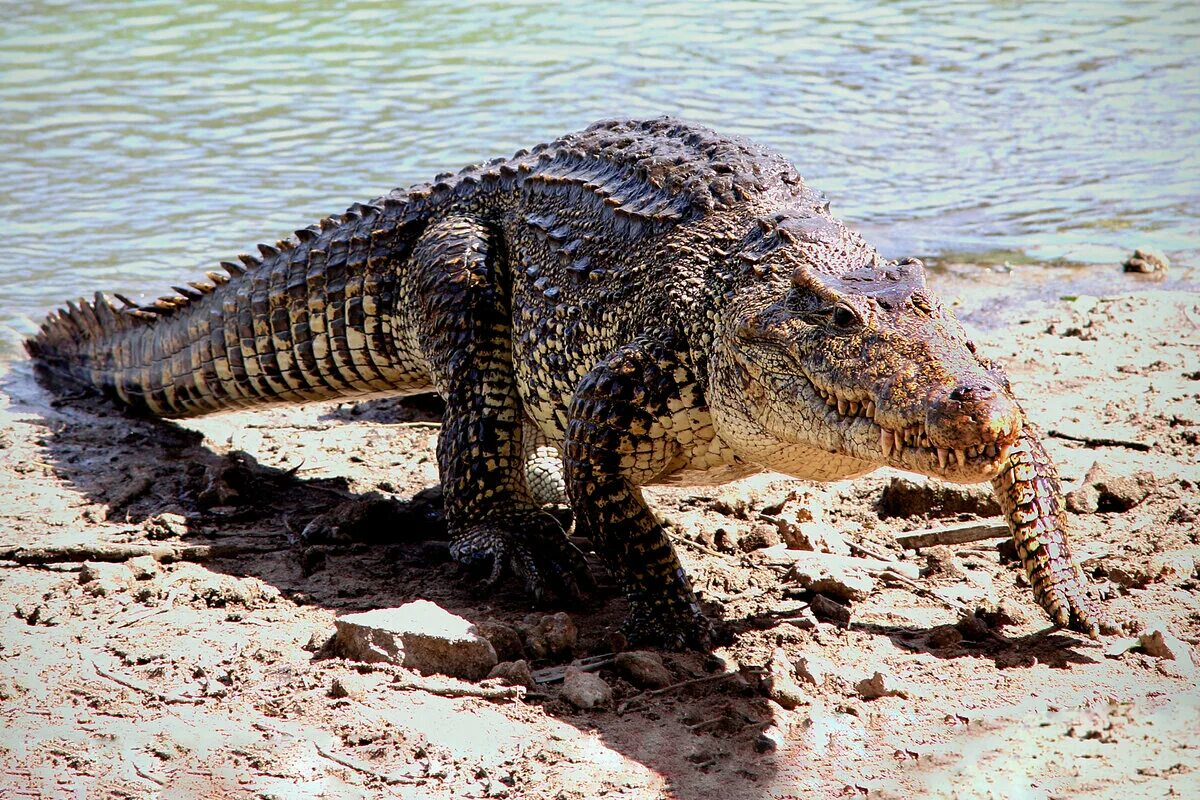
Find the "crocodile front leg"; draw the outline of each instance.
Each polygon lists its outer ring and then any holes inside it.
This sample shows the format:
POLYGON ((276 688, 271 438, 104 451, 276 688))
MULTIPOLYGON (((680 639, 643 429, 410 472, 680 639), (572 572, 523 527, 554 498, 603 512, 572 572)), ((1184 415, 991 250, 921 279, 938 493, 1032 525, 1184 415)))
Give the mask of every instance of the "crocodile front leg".
POLYGON ((1026 425, 1009 451, 1005 463, 992 483, 995 494, 1012 531, 1016 547, 1038 602, 1056 624, 1096 637, 1104 630, 1112 630, 1114 626, 1089 594, 1085 579, 1073 558, 1067 541, 1065 512, 1057 473, 1035 432, 1026 425))
POLYGON ((435 384, 447 404, 437 449, 453 558, 465 564, 491 563, 487 586, 495 584, 507 568, 513 571, 539 601, 550 587, 570 597, 591 583, 582 553, 569 542, 560 524, 533 499, 525 480, 522 441, 522 410, 514 376, 507 295, 497 249, 484 222, 466 217, 450 217, 428 227, 412 252, 420 307, 417 313, 418 337, 435 384))
POLYGON ((674 648, 711 646, 713 633, 698 604, 689 581, 661 524, 647 507, 639 488, 659 476, 680 451, 676 437, 682 420, 690 420, 694 382, 678 348, 646 337, 616 350, 581 380, 569 409, 564 463, 567 485, 578 528, 590 535, 597 551, 623 585, 631 610, 622 630, 631 643, 658 644, 674 648))

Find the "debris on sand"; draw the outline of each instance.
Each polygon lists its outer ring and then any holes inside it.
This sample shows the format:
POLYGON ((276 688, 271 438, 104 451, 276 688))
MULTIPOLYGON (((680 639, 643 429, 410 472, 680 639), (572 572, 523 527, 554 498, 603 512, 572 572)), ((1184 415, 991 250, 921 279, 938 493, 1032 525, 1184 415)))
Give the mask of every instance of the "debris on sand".
POLYGON ((1170 265, 1169 258, 1156 249, 1148 248, 1137 248, 1126 260, 1122 265, 1125 272, 1146 273, 1165 273, 1170 265))
POLYGON ((664 664, 661 656, 657 653, 646 651, 629 651, 617 654, 613 663, 618 671, 636 687, 648 689, 662 688, 672 683, 673 677, 664 664))

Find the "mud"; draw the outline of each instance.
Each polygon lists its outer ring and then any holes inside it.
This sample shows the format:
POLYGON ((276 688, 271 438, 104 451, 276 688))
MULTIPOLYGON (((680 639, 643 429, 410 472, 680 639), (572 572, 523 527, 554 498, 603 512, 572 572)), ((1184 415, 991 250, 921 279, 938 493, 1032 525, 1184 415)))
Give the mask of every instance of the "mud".
POLYGON ((988 353, 1003 362, 1076 500, 1071 517, 1076 554, 1116 617, 1168 629, 1188 650, 1172 660, 1050 628, 1000 539, 906 552, 894 535, 994 513, 986 495, 884 470, 862 479, 818 487, 768 475, 722 487, 651 491, 709 611, 731 637, 716 653, 605 659, 624 604, 594 558, 599 588, 585 606, 533 608, 513 581, 485 596, 447 555, 433 451, 440 409, 435 398, 335 404, 224 415, 179 425, 132 418, 91 397, 53 398, 35 383, 27 362, 7 365, 0 426, 0 796, 101 797, 422 798, 1151 797, 1200 793, 1200 690, 1192 663, 1200 636, 1200 304, 1185 267, 1173 266, 1171 289, 1113 269, 1098 277, 1034 269, 1006 271, 950 264, 934 280, 988 353), (488 630, 504 661, 526 659, 535 683, 528 693, 467 688, 338 658, 328 646, 336 616, 426 598, 488 630), (805 591, 767 552, 781 540, 836 552, 872 553, 900 562, 917 580, 877 579, 838 599, 805 591), (562 667, 574 662, 609 686, 613 695, 585 712, 563 698, 562 667), (578 636, 568 648, 537 639, 558 610, 570 613, 578 636))

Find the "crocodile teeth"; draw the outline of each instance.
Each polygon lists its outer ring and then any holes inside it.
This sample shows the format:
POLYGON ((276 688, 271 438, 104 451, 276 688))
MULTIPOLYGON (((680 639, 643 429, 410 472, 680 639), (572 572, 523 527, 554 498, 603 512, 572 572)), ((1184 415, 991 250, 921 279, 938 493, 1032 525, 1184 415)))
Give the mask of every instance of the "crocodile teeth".
POLYGON ((851 401, 848 403, 849 413, 852 416, 857 416, 859 412, 860 407, 860 403, 856 401, 851 401))
POLYGON ((894 448, 894 441, 892 431, 881 428, 879 441, 881 449, 885 458, 890 457, 894 448))
POLYGON ((871 418, 875 417, 876 410, 876 406, 873 401, 867 400, 865 408, 864 415, 871 418))
POLYGON ((824 401, 831 407, 837 406, 837 402, 832 395, 827 395, 824 401))
POLYGON ((933 447, 928 437, 922 434, 920 438, 920 446, 927 448, 933 447))
POLYGON ((996 457, 999 452, 998 448, 996 444, 992 443, 985 446, 984 450, 986 454, 990 457, 996 457))
POLYGON ((904 441, 900 432, 896 431, 893 435, 894 448, 897 455, 903 454, 904 445, 904 441))
POLYGON ((960 467, 965 466, 967 455, 964 450, 955 448, 953 451, 955 458, 957 462, 960 467))
POLYGON ((842 399, 838 399, 837 404, 839 414, 843 415, 847 415, 849 410, 849 405, 848 401, 842 399))
POLYGON ((949 456, 949 452, 946 448, 938 447, 937 450, 937 456, 940 468, 945 469, 947 465, 949 456))

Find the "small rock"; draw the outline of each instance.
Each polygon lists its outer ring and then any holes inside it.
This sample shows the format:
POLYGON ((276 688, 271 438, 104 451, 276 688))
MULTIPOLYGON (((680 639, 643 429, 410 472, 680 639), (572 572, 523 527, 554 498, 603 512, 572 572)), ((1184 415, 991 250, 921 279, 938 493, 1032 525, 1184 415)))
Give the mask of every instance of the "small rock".
POLYGON ((571 665, 566 671, 563 684, 562 697, 578 708, 584 710, 607 707, 612 704, 613 695, 612 690, 604 680, 597 675, 584 671, 577 667, 571 665))
POLYGON ((954 549, 945 545, 935 545, 927 548, 923 548, 921 552, 927 562, 921 576, 928 579, 932 578, 941 579, 948 581, 957 582, 966 577, 966 572, 960 562, 954 549))
POLYGON ((669 685, 674 681, 670 671, 666 668, 660 655, 649 651, 630 651, 619 653, 615 658, 615 667, 635 686, 648 689, 661 688, 669 685))
POLYGON ((1079 514, 1095 514, 1099 507, 1099 493, 1095 486, 1089 484, 1085 484, 1066 494, 1066 506, 1069 511, 1079 514))
POLYGON ((519 632, 513 627, 493 618, 489 618, 477 624, 480 633, 490 641, 500 661, 516 661, 524 658, 524 649, 519 632))
POLYGON ((997 516, 1001 511, 991 492, 985 488, 971 485, 946 484, 932 481, 918 481, 897 477, 884 489, 880 499, 880 516, 884 518, 924 516, 931 518, 953 517, 962 514, 970 514, 981 517, 997 516))
POLYGON ((187 525, 186 518, 179 514, 166 512, 148 518, 143 522, 142 527, 148 539, 157 540, 175 538, 184 535, 187 531, 187 525))
POLYGON ((768 673, 765 679, 765 687, 767 696, 785 709, 791 710, 806 702, 808 698, 804 691, 795 681, 795 669, 792 663, 782 648, 776 648, 773 652, 772 659, 768 667, 768 673))
POLYGON ((362 687, 358 685, 348 676, 335 676, 332 680, 327 694, 330 698, 337 699, 352 697, 358 695, 362 687))
POLYGON ((1138 646, 1149 655, 1157 658, 1175 660, 1189 672, 1194 672, 1196 667, 1192 653, 1187 644, 1172 634, 1164 626, 1146 630, 1138 635, 1138 646))
POLYGON ((828 676, 833 673, 833 663, 823 656, 812 654, 808 654, 799 657, 794 663, 796 676, 802 681, 817 687, 823 686, 828 676))
POLYGON ((334 638, 335 632, 324 626, 319 626, 313 628, 302 649, 308 652, 318 652, 325 648, 331 641, 334 638))
POLYGON ((871 678, 861 680, 855 684, 855 689, 864 700, 873 700, 888 696, 896 696, 904 698, 908 696, 906 692, 889 685, 888 681, 881 672, 876 671, 871 678))
POLYGON ((508 685, 521 686, 531 689, 535 688, 535 682, 527 661, 523 659, 512 661, 504 661, 497 664, 488 674, 487 678, 498 678, 508 685))
POLYGON ((851 618, 851 609, 833 600, 822 594, 815 594, 810 602, 810 607, 814 614, 823 619, 844 626, 849 625, 851 618))
POLYGON ((1104 463, 1097 461, 1089 469, 1085 476, 1083 485, 1092 487, 1096 492, 1096 510, 1103 512, 1124 512, 1136 506, 1146 498, 1154 484, 1153 474, 1144 471, 1131 475, 1120 475, 1112 473, 1104 463))
POLYGON ((413 669, 424 674, 440 673, 469 680, 479 680, 485 677, 498 662, 493 646, 469 621, 453 614, 426 600, 418 600, 399 607, 346 615, 336 620, 336 644, 340 652, 348 657, 369 662, 387 662, 413 669))
POLYGON ((577 640, 577 629, 571 617, 564 611, 549 615, 544 615, 526 630, 525 642, 529 653, 536 659, 570 657, 577 640))
POLYGON ((783 540, 777 526, 764 522, 756 522, 750 526, 749 530, 739 539, 739 547, 745 553, 779 544, 783 540))
POLYGON ((755 751, 759 753, 771 753, 783 749, 786 743, 786 738, 781 728, 776 725, 771 725, 762 731, 755 737, 754 744, 755 751))
POLYGON ((135 580, 142 581, 151 579, 158 575, 162 572, 162 566, 151 556, 146 555, 133 558, 126 562, 126 564, 135 580))
POLYGON ((1169 268, 1170 263, 1168 258, 1158 250, 1150 248, 1137 248, 1133 253, 1122 265, 1125 272, 1147 273, 1164 272, 1169 268))
POLYGON ((955 646, 963 640, 963 635, 957 628, 952 625, 943 625, 933 628, 930 632, 927 639, 928 643, 931 648, 938 649, 955 646))
POLYGON ((844 537, 830 525, 816 522, 798 522, 794 524, 782 521, 777 525, 780 537, 790 549, 841 555, 850 555, 851 549, 844 537))
POLYGON ((83 585, 96 581, 105 580, 119 584, 129 582, 134 577, 131 571, 124 563, 94 562, 89 561, 83 563, 78 576, 78 582, 83 585))
POLYGON ((815 555, 811 557, 794 559, 788 576, 810 592, 820 593, 842 600, 856 602, 866 599, 876 587, 876 581, 865 570, 845 564, 840 561, 815 555))
POLYGON ((111 595, 129 587, 133 579, 132 571, 123 563, 91 562, 84 562, 79 574, 79 583, 83 584, 87 593, 98 597, 111 595))

